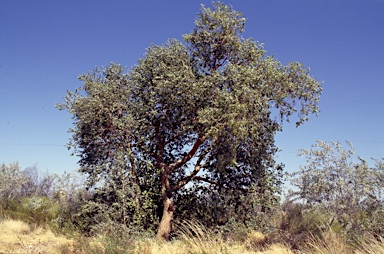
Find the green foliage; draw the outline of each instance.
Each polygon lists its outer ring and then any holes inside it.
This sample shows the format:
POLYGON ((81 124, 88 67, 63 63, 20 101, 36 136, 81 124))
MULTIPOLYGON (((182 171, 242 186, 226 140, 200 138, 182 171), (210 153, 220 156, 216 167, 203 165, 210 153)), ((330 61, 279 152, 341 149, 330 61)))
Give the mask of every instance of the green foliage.
MULTIPOLYGON (((97 223, 97 236, 94 236, 94 238, 83 238, 80 244, 82 249, 86 249, 86 253, 95 254, 120 254, 131 253, 130 249, 132 249, 132 243, 142 231, 136 231, 132 228, 128 228, 123 224, 112 221, 97 223)), ((144 233, 141 237, 145 237, 144 233)))
POLYGON ((236 232, 235 228, 240 228, 248 230, 252 229, 262 232, 269 232, 275 226, 269 216, 276 211, 273 210, 278 206, 280 199, 277 195, 267 194, 262 195, 259 190, 250 188, 247 193, 235 189, 230 190, 226 189, 220 190, 200 191, 192 188, 184 191, 175 197, 178 205, 175 220, 179 221, 190 220, 196 220, 205 225, 208 229, 223 233, 223 234, 236 232))
POLYGON ((285 203, 283 206, 284 215, 282 220, 281 229, 293 235, 298 235, 303 234, 310 235, 308 234, 316 235, 320 234, 321 230, 328 227, 332 227, 333 230, 340 232, 340 224, 333 220, 333 214, 317 207, 312 207, 308 205, 299 204, 293 203, 285 203))
POLYGON ((81 172, 87 174, 89 187, 102 185, 106 192, 115 194, 116 200, 130 211, 130 223, 134 223, 132 218, 142 218, 143 209, 154 217, 159 216, 162 212, 153 213, 162 206, 166 209, 162 215, 173 216, 174 196, 189 183, 201 191, 216 191, 222 195, 235 189, 245 193, 251 188, 258 190, 261 196, 271 197, 280 190, 282 166, 275 164, 274 158, 277 148, 274 144, 274 135, 282 129, 282 122, 297 113, 297 126, 307 120, 309 115, 318 112, 317 103, 322 90, 321 86, 300 63, 291 63, 285 66, 271 56, 267 56, 262 44, 252 39, 243 39, 242 34, 246 20, 231 7, 216 2, 213 9, 203 7, 195 22, 195 29, 184 37, 185 44, 172 38, 162 46, 151 45, 144 56, 133 69, 125 73, 120 65, 114 64, 102 69, 93 71, 80 77, 84 84, 73 93, 69 91, 64 103, 57 105, 59 109, 68 110, 73 116, 74 124, 72 140, 69 145, 80 158, 81 172), (146 206, 139 210, 137 197, 146 206), (277 117, 271 112, 278 112, 277 117))
POLYGON ((46 225, 50 224, 57 218, 60 208, 59 204, 50 198, 44 197, 32 196, 34 197, 24 198, 18 201, 14 200, 7 200, 3 201, 2 206, 3 212, 5 217, 12 219, 19 220, 23 221, 35 226, 41 226, 45 227, 46 225))
POLYGON ((84 188, 80 177, 73 174, 69 174, 65 173, 61 176, 55 175, 51 175, 47 173, 42 176, 34 166, 21 170, 17 162, 9 165, 2 165, 0 169, 0 219, 7 218, 21 220, 35 226, 49 226, 57 231, 63 232, 68 228, 73 229, 74 215, 78 212, 83 200, 88 194, 84 188))
POLYGON ((55 182, 56 176, 47 174, 42 177, 39 174, 36 167, 29 167, 23 170, 22 171, 17 163, 7 165, 3 164, 0 168, 0 205, 1 217, 23 220, 24 221, 37 226, 44 225, 51 222, 57 216, 59 209, 58 203, 55 200, 48 198, 52 196, 55 182))
POLYGON ((347 150, 342 149, 341 143, 335 142, 330 145, 322 141, 318 141, 311 150, 301 150, 300 155, 308 157, 306 166, 301 167, 301 170, 292 174, 292 185, 298 188, 298 190, 290 194, 291 197, 305 200, 307 203, 319 206, 334 214, 335 218, 344 225, 345 229, 349 230, 355 233, 360 233, 367 230, 379 234, 384 232, 375 225, 383 225, 382 219, 378 219, 382 213, 384 205, 383 194, 384 188, 384 184, 382 180, 384 176, 384 171, 383 162, 377 160, 375 167, 369 167, 367 162, 363 159, 359 157, 359 162, 354 162, 352 158, 354 151, 351 143, 348 143, 351 149, 347 150), (370 222, 375 219, 375 223, 370 222))
POLYGON ((72 235, 72 234, 76 227, 79 223, 77 216, 85 202, 87 200, 91 197, 91 193, 85 189, 84 182, 80 175, 76 172, 68 173, 64 172, 63 174, 57 177, 57 181, 54 189, 53 198, 58 203, 60 207, 58 215, 51 224, 51 228, 57 233, 66 234, 72 235))
POLYGON ((132 193, 132 195, 120 189, 109 186, 102 186, 102 187, 95 189, 93 194, 87 199, 83 200, 82 204, 78 211, 73 218, 73 222, 81 231, 85 232, 89 235, 93 235, 101 233, 105 229, 104 225, 108 225, 112 223, 122 224, 120 226, 129 228, 132 235, 147 232, 153 232, 155 230, 157 218, 156 211, 151 201, 151 197, 140 193, 132 193))

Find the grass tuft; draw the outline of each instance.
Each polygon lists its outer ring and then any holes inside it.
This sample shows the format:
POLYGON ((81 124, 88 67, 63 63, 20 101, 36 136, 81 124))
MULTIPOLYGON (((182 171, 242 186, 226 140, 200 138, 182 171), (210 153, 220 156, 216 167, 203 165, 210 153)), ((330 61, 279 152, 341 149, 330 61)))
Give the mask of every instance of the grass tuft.
POLYGON ((365 237, 365 238, 358 241, 359 245, 356 251, 355 250, 355 254, 373 254, 384 253, 384 239, 381 237, 375 238, 374 236, 370 235, 369 235, 365 237))
POLYGON ((304 249, 306 253, 321 254, 341 254, 339 253, 347 254, 352 253, 351 246, 348 245, 346 239, 343 235, 337 234, 330 228, 326 229, 328 230, 323 230, 320 235, 313 235, 309 237, 307 242, 305 245, 304 249))

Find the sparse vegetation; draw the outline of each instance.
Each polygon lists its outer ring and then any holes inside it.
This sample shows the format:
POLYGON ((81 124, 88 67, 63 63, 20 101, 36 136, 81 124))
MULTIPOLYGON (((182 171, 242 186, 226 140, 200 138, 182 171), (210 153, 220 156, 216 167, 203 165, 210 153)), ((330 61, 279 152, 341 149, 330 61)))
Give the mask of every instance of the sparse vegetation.
MULTIPOLYGON (((348 231, 344 222, 335 219, 334 214, 326 206, 296 203, 288 200, 265 211, 261 211, 258 207, 247 207, 247 209, 255 209, 252 214, 259 217, 253 221, 248 218, 244 220, 235 216, 220 225, 209 223, 204 218, 194 215, 193 220, 185 221, 177 219, 175 223, 175 229, 170 242, 159 241, 154 237, 155 233, 152 229, 146 230, 142 227, 128 227, 119 221, 115 221, 111 214, 101 212, 91 221, 92 216, 81 218, 86 214, 83 210, 83 205, 89 205, 89 200, 97 193, 86 189, 78 180, 78 175, 66 174, 54 177, 59 180, 53 182, 49 192, 43 194, 27 197, 20 195, 11 199, 4 195, 1 200, 0 253, 96 253, 161 253, 295 253, 349 253, 364 254, 383 253, 384 249, 383 235, 375 228, 366 228, 363 235, 360 231, 353 233, 348 231), (92 223, 91 231, 84 231, 84 223, 92 223), (97 218, 102 219, 100 223, 97 218)), ((366 216, 376 216, 375 219, 383 217, 368 212, 366 216)), ((212 205, 209 215, 216 210, 212 205)), ((229 215, 234 212, 229 208, 229 215)), ((13 174, 18 178, 20 174, 13 174)), ((3 165, 3 169, 9 166, 3 165)), ((35 183, 39 185, 42 181, 35 183)))

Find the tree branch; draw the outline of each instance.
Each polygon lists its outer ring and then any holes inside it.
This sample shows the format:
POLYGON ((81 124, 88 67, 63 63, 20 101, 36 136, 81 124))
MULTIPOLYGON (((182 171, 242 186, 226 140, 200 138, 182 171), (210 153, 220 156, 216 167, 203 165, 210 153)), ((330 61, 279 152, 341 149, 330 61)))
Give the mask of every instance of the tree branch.
POLYGON ((203 181, 214 185, 221 186, 223 185, 216 182, 210 180, 206 178, 200 176, 196 176, 192 178, 194 179, 193 180, 203 181))
POLYGON ((217 186, 222 187, 226 189, 232 189, 241 190, 241 191, 250 193, 253 192, 248 189, 245 189, 240 187, 228 186, 224 184, 221 184, 219 183, 208 179, 200 176, 195 176, 191 179, 194 180, 196 180, 206 182, 217 186))
POLYGON ((169 167, 172 170, 179 168, 189 161, 195 154, 201 144, 205 141, 205 136, 204 138, 203 134, 199 134, 198 137, 193 146, 186 156, 179 160, 174 163, 170 164, 169 167))
POLYGON ((187 184, 192 178, 193 177, 198 173, 203 166, 197 165, 195 165, 195 167, 193 171, 187 176, 182 180, 180 181, 179 182, 177 185, 172 187, 172 191, 176 191, 178 190, 187 184))
POLYGON ((176 186, 172 187, 172 191, 176 191, 183 187, 184 186, 189 182, 190 182, 193 177, 197 175, 200 170, 206 166, 206 164, 205 162, 202 166, 201 163, 205 157, 211 150, 214 144, 217 139, 216 139, 214 140, 213 140, 209 147, 208 147, 204 153, 201 153, 197 161, 193 171, 190 174, 180 181, 179 182, 176 186))

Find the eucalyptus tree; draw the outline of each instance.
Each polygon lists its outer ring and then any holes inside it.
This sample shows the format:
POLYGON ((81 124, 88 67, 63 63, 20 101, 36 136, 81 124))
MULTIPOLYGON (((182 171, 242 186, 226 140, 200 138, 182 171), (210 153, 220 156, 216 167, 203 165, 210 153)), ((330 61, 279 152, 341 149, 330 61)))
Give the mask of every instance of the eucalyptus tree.
POLYGON ((80 157, 81 170, 89 174, 90 183, 95 183, 102 176, 115 177, 117 182, 122 175, 129 176, 131 186, 139 186, 138 192, 146 191, 145 186, 158 193, 163 210, 157 234, 160 239, 168 239, 176 206, 174 195, 188 184, 196 184, 218 188, 242 190, 257 189, 261 193, 276 192, 280 183, 279 174, 274 173, 282 168, 274 160, 275 151, 274 138, 277 131, 281 131, 283 121, 289 121, 294 114, 297 126, 307 120, 309 115, 318 112, 318 102, 322 87, 299 62, 294 62, 284 65, 272 56, 267 56, 262 44, 251 38, 243 39, 245 20, 240 13, 221 3, 215 3, 213 9, 202 7, 197 17, 193 31, 183 37, 185 43, 172 39, 160 46, 153 45, 148 48, 144 57, 126 74, 119 65, 113 64, 101 71, 97 70, 81 77, 85 84, 75 93, 69 92, 65 103, 58 106, 72 113, 75 127, 71 130, 73 134, 71 145, 80 157))

